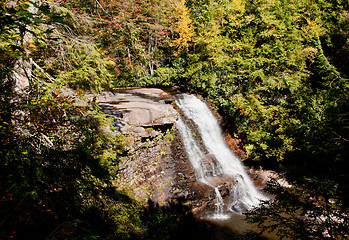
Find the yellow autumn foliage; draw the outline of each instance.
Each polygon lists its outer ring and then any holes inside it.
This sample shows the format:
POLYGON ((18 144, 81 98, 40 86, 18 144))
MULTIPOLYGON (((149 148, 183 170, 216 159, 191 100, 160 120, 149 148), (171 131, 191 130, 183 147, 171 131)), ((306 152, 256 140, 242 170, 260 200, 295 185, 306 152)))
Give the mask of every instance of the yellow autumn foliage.
POLYGON ((185 0, 180 0, 177 4, 176 10, 175 12, 177 20, 176 28, 175 29, 178 34, 178 38, 174 41, 175 46, 179 49, 177 50, 182 50, 185 49, 186 51, 191 44, 192 39, 194 35, 194 31, 192 26, 192 22, 190 18, 189 11, 185 4, 185 0))

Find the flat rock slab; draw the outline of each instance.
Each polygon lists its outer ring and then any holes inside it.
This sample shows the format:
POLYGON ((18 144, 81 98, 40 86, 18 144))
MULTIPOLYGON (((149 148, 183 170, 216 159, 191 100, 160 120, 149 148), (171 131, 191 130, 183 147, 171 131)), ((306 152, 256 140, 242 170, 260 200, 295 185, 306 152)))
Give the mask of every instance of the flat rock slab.
POLYGON ((130 93, 134 94, 145 95, 143 96, 150 98, 148 97, 161 98, 169 98, 171 97, 169 93, 166 92, 161 89, 155 88, 135 88, 127 91, 131 92, 130 93))
POLYGON ((146 131, 144 128, 163 126, 168 125, 172 126, 178 119, 178 114, 172 104, 168 104, 171 98, 171 95, 158 88, 139 88, 135 89, 126 89, 120 90, 116 93, 108 92, 104 92, 97 96, 95 100, 100 105, 104 112, 116 118, 115 125, 123 134, 132 134, 143 137, 147 137, 155 135, 157 133, 153 130, 146 131))

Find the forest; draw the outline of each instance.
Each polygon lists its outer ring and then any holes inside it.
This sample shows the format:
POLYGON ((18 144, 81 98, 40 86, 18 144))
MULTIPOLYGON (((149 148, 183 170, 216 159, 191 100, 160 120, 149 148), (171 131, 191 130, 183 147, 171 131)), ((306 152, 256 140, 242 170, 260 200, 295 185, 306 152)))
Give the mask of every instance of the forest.
POLYGON ((283 188, 275 181, 269 184, 268 191, 277 197, 274 201, 266 202, 246 215, 247 220, 258 224, 263 231, 280 230, 277 237, 289 239, 347 239, 349 232, 349 91, 349 2, 345 0, 95 0, 78 0, 16 1, 2 0, 0 4, 0 159, 0 239, 178 239, 179 229, 189 229, 190 224, 186 224, 187 215, 180 210, 173 213, 158 210, 145 226, 143 219, 144 206, 124 191, 118 191, 113 184, 118 168, 117 163, 124 153, 123 135, 110 135, 102 129, 111 123, 95 103, 82 104, 85 92, 99 93, 121 87, 177 87, 182 91, 200 95, 225 118, 226 127, 238 137, 250 163, 257 166, 282 167, 293 188, 283 188), (60 93, 62 88, 73 88, 81 97, 73 98, 60 93), (18 88, 18 78, 26 87, 18 88))

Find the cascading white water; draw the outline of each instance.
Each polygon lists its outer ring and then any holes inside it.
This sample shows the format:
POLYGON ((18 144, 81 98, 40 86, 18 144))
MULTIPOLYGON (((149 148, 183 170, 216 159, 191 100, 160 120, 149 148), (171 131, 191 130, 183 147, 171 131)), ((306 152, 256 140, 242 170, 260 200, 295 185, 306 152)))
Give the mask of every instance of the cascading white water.
MULTIPOLYGON (((197 179, 205 183, 210 186, 215 188, 217 199, 219 204, 223 204, 223 200, 218 190, 218 188, 210 183, 210 177, 214 177, 223 175, 234 178, 234 182, 231 187, 231 192, 229 196, 229 201, 226 205, 227 210, 236 213, 241 213, 259 204, 261 200, 266 199, 261 192, 258 191, 251 180, 246 173, 240 161, 232 152, 223 139, 219 125, 216 119, 206 104, 199 99, 192 95, 186 94, 182 94, 177 97, 176 103, 179 109, 182 111, 183 115, 177 122, 177 128, 181 134, 188 156, 194 168, 197 179), (188 126, 191 121, 200 135, 201 144, 197 140, 193 135, 192 129, 188 126), (208 162, 211 167, 207 168, 207 163, 203 162, 207 155, 212 155, 217 164, 212 164, 212 161, 208 162)), ((221 205, 219 208, 222 209, 221 205)))

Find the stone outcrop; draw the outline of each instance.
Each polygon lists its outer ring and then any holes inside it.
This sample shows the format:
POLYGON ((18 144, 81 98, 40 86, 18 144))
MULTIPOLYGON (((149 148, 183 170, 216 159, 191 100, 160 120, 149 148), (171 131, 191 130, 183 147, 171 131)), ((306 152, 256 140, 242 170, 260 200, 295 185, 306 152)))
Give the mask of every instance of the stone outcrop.
POLYGON ((283 175, 277 172, 272 170, 264 169, 260 167, 256 169, 252 167, 248 169, 247 170, 247 171, 249 175, 259 189, 264 189, 269 181, 273 179, 277 181, 280 186, 287 188, 292 187, 292 185, 287 181, 283 175))
POLYGON ((171 96, 167 93, 160 89, 152 88, 138 88, 134 89, 130 89, 120 90, 116 93, 104 92, 94 99, 97 102, 104 112, 115 118, 115 126, 122 134, 130 134, 144 138, 157 136, 160 133, 155 129, 170 128, 175 123, 178 117, 177 112, 171 104, 167 104, 171 101, 171 96))
POLYGON ((120 161, 119 166, 120 170, 116 179, 117 185, 121 189, 126 189, 130 192, 131 191, 136 199, 148 201, 148 199, 161 206, 165 206, 176 200, 180 199, 193 202, 196 204, 202 205, 204 202, 205 187, 203 186, 199 189, 191 189, 196 182, 194 170, 190 167, 190 163, 186 156, 179 134, 175 128, 172 131, 159 134, 156 138, 148 140, 144 142, 137 142, 140 146, 136 151, 130 152, 120 161))
POLYGON ((104 112, 115 119, 114 123, 117 132, 122 132, 125 136, 125 142, 127 153, 125 157, 120 159, 118 175, 115 181, 117 186, 121 189, 125 189, 133 194, 136 199, 143 200, 150 200, 155 203, 161 205, 165 205, 176 199, 190 199, 190 183, 195 182, 195 174, 189 163, 181 143, 180 137, 175 128, 170 131, 163 131, 171 128, 178 118, 178 114, 171 103, 173 102, 171 95, 160 89, 152 88, 133 88, 118 90, 114 93, 108 92, 104 92, 95 97, 93 95, 87 96, 91 101, 97 102, 104 112))

